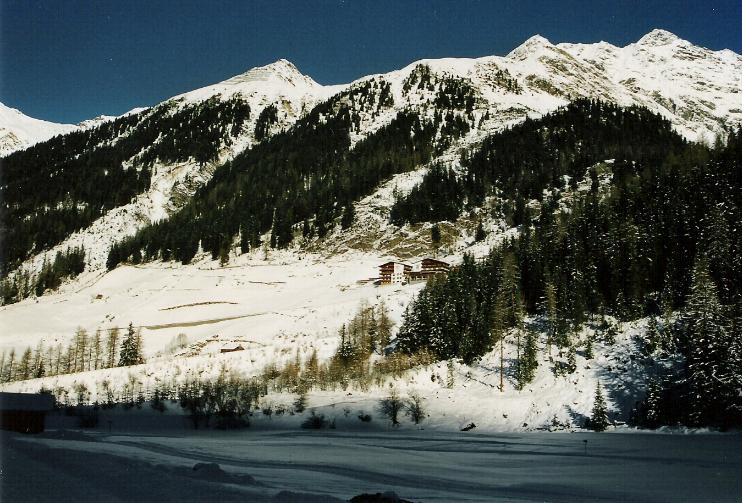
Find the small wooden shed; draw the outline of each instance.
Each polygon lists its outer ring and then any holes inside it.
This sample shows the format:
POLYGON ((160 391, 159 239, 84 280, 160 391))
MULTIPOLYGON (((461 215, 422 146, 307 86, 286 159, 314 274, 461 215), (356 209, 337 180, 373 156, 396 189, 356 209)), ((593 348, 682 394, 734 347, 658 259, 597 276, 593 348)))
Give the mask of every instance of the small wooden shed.
POLYGON ((4 430, 13 431, 24 433, 38 433, 44 431, 46 414, 54 408, 55 401, 53 396, 46 394, 14 393, 0 392, 0 428, 4 430))
POLYGON ((224 346, 220 349, 220 353, 228 353, 238 351, 243 351, 244 347, 240 344, 234 344, 230 345, 226 345, 224 346))

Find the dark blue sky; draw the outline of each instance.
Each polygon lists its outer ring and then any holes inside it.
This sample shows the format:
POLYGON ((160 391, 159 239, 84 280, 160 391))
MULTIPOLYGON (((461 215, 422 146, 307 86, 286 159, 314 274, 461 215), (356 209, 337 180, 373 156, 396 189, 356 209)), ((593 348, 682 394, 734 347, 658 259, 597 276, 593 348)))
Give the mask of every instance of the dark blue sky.
POLYGON ((0 0, 0 101, 31 116, 61 122, 75 122, 101 114, 120 114, 136 106, 151 105, 173 95, 225 79, 253 67, 286 57, 321 84, 346 82, 366 74, 388 71, 425 57, 503 55, 537 32, 555 43, 608 41, 621 46, 634 41, 653 28, 664 28, 699 45, 715 49, 728 48, 742 54, 742 0, 704 1, 666 0, 583 1, 406 1, 398 0, 342 1, 276 0, 264 1, 50 0, 0 0))

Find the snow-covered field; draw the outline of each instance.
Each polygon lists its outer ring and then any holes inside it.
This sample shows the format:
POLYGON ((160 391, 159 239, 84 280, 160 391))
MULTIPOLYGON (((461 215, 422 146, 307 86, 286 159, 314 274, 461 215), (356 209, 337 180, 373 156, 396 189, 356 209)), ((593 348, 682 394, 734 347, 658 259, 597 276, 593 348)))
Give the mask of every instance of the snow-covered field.
MULTIPOLYGON (((64 286, 59 292, 0 308, 0 351, 21 353, 25 347, 68 345, 79 326, 91 333, 117 326, 124 331, 130 322, 142 331, 147 364, 88 371, 3 384, 3 391, 36 392, 40 389, 66 388, 73 404, 74 386, 83 382, 91 393, 89 401, 104 401, 103 382, 108 380, 116 388, 133 379, 149 391, 162 382, 177 384, 190 377, 213 378, 225 369, 246 376, 260 375, 266 365, 292 363, 298 353, 304 362, 315 348, 321 362, 330 358, 338 346, 340 325, 348 323, 361 304, 377 305, 383 300, 398 327, 405 307, 424 284, 377 286, 357 282, 376 275, 378 266, 388 257, 352 252, 332 257, 272 251, 267 261, 257 252, 235 258, 227 268, 207 259, 188 266, 155 264, 138 267, 126 266, 104 274, 90 273, 64 286), (167 347, 180 334, 185 334, 191 347, 172 353, 167 347), (219 350, 240 344, 245 350, 222 354, 219 350)), ((597 381, 605 388, 613 420, 625 421, 635 401, 643 395, 647 375, 673 362, 649 361, 640 354, 637 338, 643 332, 643 322, 624 325, 613 346, 594 341, 595 357, 587 360, 580 348, 577 352, 575 373, 555 376, 555 364, 566 361, 566 355, 549 354, 543 337, 539 344, 539 364, 534 381, 521 391, 515 389, 514 368, 517 351, 515 335, 508 336, 504 349, 504 389, 500 392, 500 354, 498 346, 471 367, 457 362, 440 362, 414 369, 399 377, 388 377, 382 386, 360 389, 314 390, 309 393, 309 405, 330 418, 351 413, 355 417, 360 411, 374 415, 379 400, 387 395, 392 386, 404 397, 414 394, 423 396, 427 413, 425 428, 453 432, 472 422, 484 431, 520 431, 581 428, 591 411, 597 381)), ((270 393, 262 402, 290 408, 296 395, 270 393)), ((298 429, 299 419, 285 426, 298 429)), ((579 335, 584 340, 590 328, 579 335)))
POLYGON ((333 337, 341 324, 347 322, 363 299, 375 304, 378 297, 408 299, 420 286, 377 288, 372 285, 357 285, 357 281, 376 276, 384 257, 356 254, 328 260, 315 256, 270 251, 269 260, 262 260, 261 252, 237 258, 224 268, 209 260, 194 265, 160 264, 120 267, 108 273, 93 273, 67 285, 62 291, 0 308, 0 322, 4 328, 0 343, 0 350, 28 345, 35 346, 40 339, 47 345, 70 340, 78 326, 92 333, 98 328, 127 327, 129 323, 142 328, 147 357, 163 349, 178 333, 185 333, 191 342, 218 336, 218 342, 245 341, 261 346, 272 343, 278 334, 330 332, 333 337))
POLYGON ((304 431, 272 429, 256 429, 224 433, 119 434, 52 431, 35 436, 3 434, 1 491, 4 501, 212 501, 323 502, 345 501, 357 494, 393 491, 400 497, 417 502, 519 501, 580 502, 604 501, 637 502, 734 502, 742 492, 742 437, 722 435, 582 434, 521 433, 513 434, 446 433, 402 430, 392 431, 369 428, 365 431, 304 431), (192 469, 198 463, 218 463, 219 468, 192 469))

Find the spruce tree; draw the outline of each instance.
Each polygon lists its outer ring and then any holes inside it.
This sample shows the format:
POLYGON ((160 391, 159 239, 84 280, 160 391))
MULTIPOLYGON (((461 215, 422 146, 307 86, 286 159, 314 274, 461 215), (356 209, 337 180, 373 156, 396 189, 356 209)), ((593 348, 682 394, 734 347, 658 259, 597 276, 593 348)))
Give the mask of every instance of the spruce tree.
POLYGON ((659 329, 656 316, 650 316, 647 326, 645 338, 645 349, 648 354, 652 354, 663 346, 662 341, 662 336, 659 329))
POLYGON ((479 221, 475 232, 475 240, 476 242, 480 242, 484 240, 486 236, 486 233, 483 226, 481 221, 479 221))
POLYGON ((685 310, 685 314, 688 344, 687 365, 689 388, 689 421, 691 425, 723 424, 739 403, 738 391, 734 388, 738 379, 736 355, 731 350, 736 347, 717 295, 717 290, 711 278, 705 258, 701 257, 696 262, 693 272, 692 283, 685 310))
POLYGON ((605 430, 609 424, 607 410, 607 406, 601 388, 600 382, 597 382, 594 403, 590 420, 591 429, 599 432, 605 430))
POLYGON ((534 331, 529 329, 526 332, 522 357, 519 367, 518 380, 518 385, 521 390, 529 383, 533 380, 538 363, 537 357, 536 334, 534 331))
POLYGON ((568 349, 567 358, 567 373, 573 373, 577 370, 576 357, 576 353, 574 345, 570 344, 568 349))
POLYGON ((592 335, 588 334, 586 339, 585 346, 584 355, 586 359, 590 359, 594 358, 593 339, 592 335))
POLYGON ((389 315, 388 308, 382 299, 378 307, 378 312, 377 323, 379 347, 382 349, 386 347, 390 342, 392 334, 393 323, 389 315))
POLYGON ((355 349, 346 328, 346 324, 343 324, 339 332, 340 338, 340 343, 336 354, 338 359, 345 365, 347 365, 352 362, 355 356, 355 349))
POLYGON ((547 282, 545 286, 545 312, 547 320, 547 346, 549 354, 551 354, 552 346, 556 338, 559 324, 557 312, 556 289, 552 282, 547 282))
POLYGON ((436 221, 431 228, 431 241, 433 248, 437 250, 439 248, 441 241, 441 234, 439 226, 436 221))
POLYGON ((130 323, 125 336, 121 344, 119 363, 118 366, 127 366, 140 364, 143 361, 141 353, 141 338, 134 329, 132 323, 130 323))
POLYGON ((355 216, 355 212, 353 203, 348 203, 345 207, 342 215, 341 222, 341 228, 345 230, 351 227, 353 223, 355 216))
POLYGON ((661 425, 662 421, 662 397, 663 389, 661 380, 656 377, 649 381, 647 388, 646 397, 644 403, 644 413, 643 424, 650 428, 655 428, 661 425))

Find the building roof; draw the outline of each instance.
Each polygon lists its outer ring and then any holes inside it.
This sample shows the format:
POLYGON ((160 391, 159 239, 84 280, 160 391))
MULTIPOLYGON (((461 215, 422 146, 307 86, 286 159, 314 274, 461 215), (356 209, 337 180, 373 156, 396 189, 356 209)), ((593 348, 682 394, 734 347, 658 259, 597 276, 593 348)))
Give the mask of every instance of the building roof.
POLYGON ((390 261, 388 262, 387 262, 378 266, 378 267, 382 267, 390 265, 399 264, 403 265, 406 267, 412 267, 408 264, 404 263, 400 261, 390 261))
POLYGON ((5 411, 48 411, 53 409, 55 401, 53 395, 38 393, 34 394, 30 393, 16 393, 0 392, 0 410, 5 411))
POLYGON ((447 262, 439 260, 434 258, 427 257, 421 260, 423 261, 420 262, 429 262, 427 263, 433 262, 439 264, 448 266, 449 265, 447 262))

